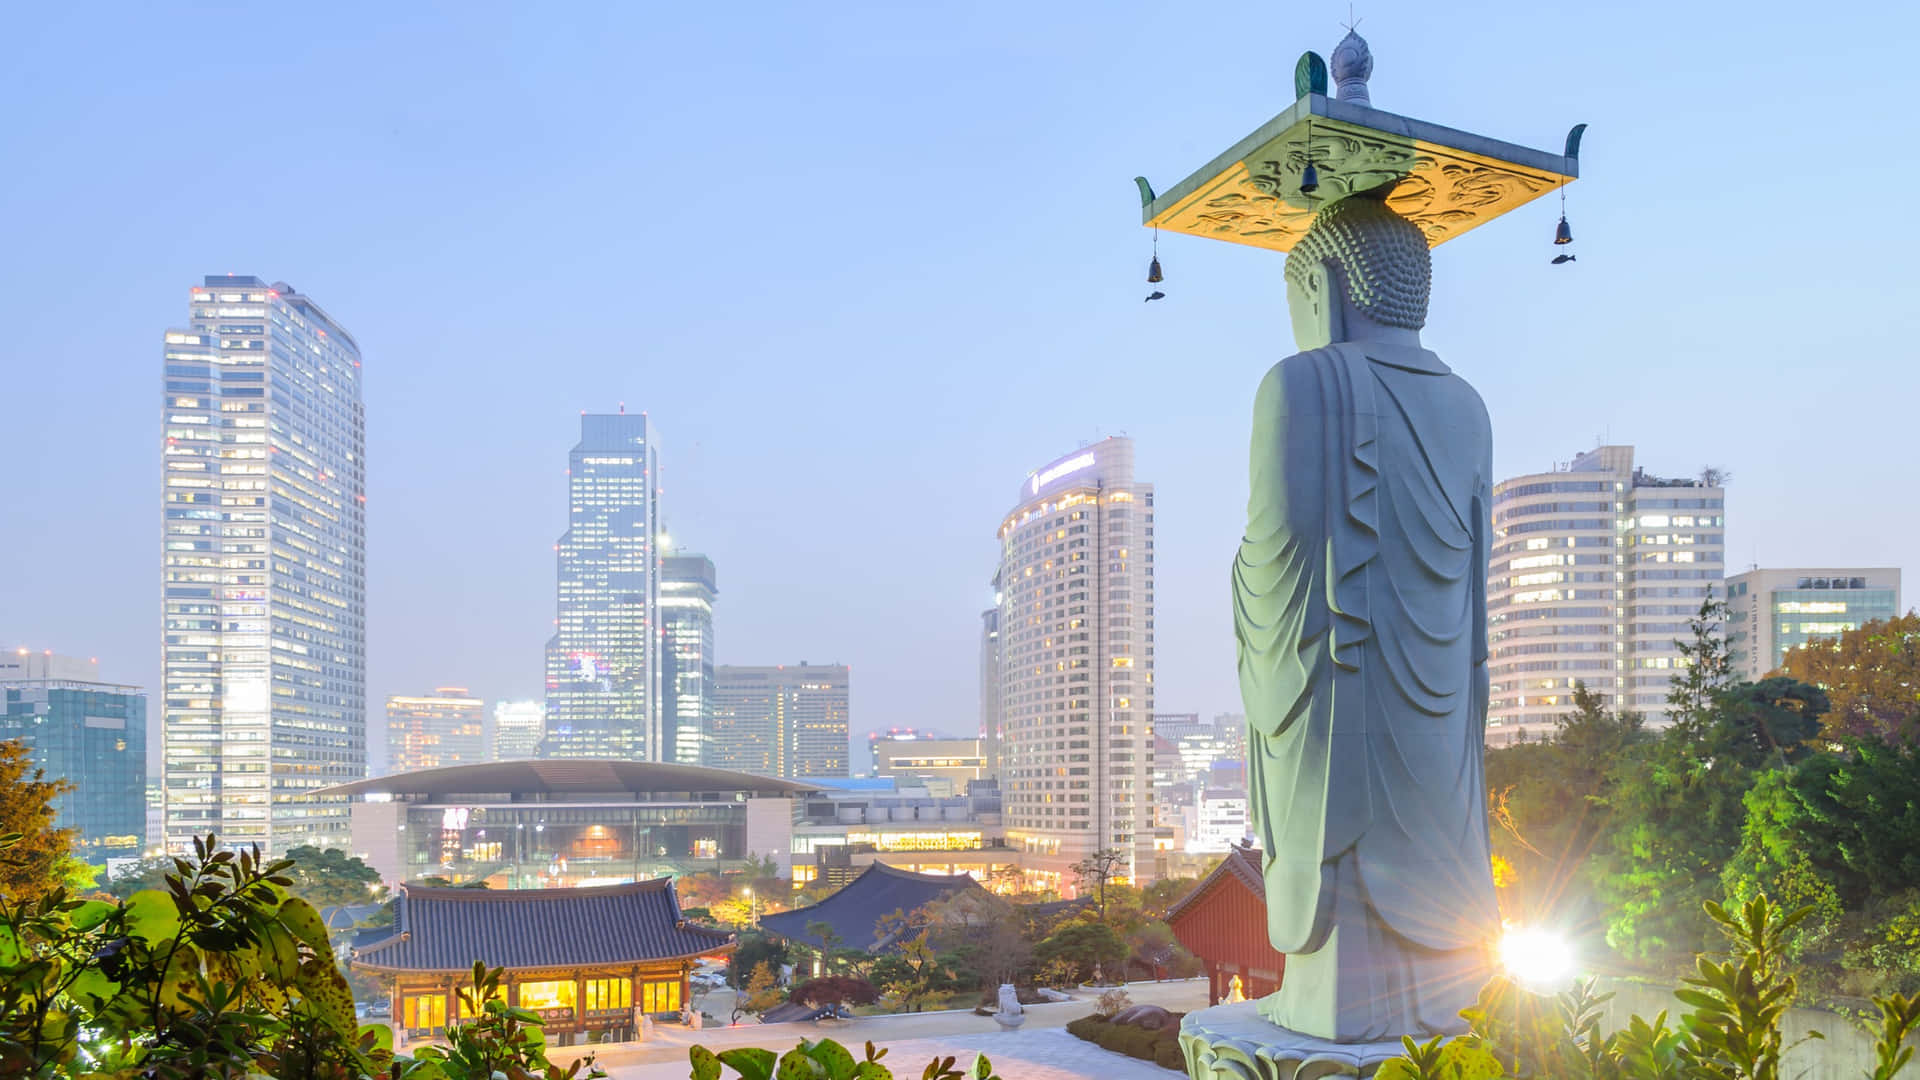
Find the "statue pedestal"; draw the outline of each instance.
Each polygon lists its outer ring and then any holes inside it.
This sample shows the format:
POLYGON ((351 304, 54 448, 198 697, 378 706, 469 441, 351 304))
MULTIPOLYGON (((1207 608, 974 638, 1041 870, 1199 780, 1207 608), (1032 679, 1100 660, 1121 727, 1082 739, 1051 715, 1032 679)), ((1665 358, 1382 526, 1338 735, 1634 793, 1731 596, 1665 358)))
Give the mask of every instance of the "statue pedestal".
POLYGON ((1364 1043, 1335 1043, 1290 1031, 1266 1020, 1259 1014, 1257 1000, 1216 1006, 1187 1014, 1181 1022, 1180 1041, 1191 1080, 1315 1080, 1326 1077, 1370 1077, 1382 1062, 1403 1055, 1404 1049, 1398 1040, 1364 1043))

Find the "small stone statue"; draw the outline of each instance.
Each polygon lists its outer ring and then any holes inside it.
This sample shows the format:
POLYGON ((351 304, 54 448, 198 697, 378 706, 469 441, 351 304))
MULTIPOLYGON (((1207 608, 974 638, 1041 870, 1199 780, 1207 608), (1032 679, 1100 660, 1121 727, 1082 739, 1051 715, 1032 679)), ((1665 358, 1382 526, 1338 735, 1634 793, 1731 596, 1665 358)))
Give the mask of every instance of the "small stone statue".
POLYGON ((1223 1003, 1228 1004, 1242 1002, 1246 1000, 1242 979, 1239 975, 1234 975, 1230 981, 1228 991, 1223 1003))
POLYGON ((998 991, 998 1005, 994 1015, 995 1020, 1003 1030, 1012 1030, 1024 1024, 1026 1017, 1018 999, 1016 987, 1012 984, 1000 984, 998 991))
POLYGON ((1249 816, 1263 848, 1270 942, 1288 958, 1280 990, 1260 1002, 1260 1014, 1290 1031, 1341 1044, 1462 1032, 1459 1010, 1471 1004, 1489 972, 1487 950, 1500 925, 1491 878, 1482 751, 1488 692, 1485 588, 1490 544, 1491 431, 1479 394, 1420 342, 1431 280, 1430 248, 1420 229, 1375 198, 1359 194, 1324 207, 1285 262, 1288 301, 1299 352, 1272 367, 1259 387, 1254 411, 1248 527, 1232 572, 1240 684, 1249 724, 1249 816))

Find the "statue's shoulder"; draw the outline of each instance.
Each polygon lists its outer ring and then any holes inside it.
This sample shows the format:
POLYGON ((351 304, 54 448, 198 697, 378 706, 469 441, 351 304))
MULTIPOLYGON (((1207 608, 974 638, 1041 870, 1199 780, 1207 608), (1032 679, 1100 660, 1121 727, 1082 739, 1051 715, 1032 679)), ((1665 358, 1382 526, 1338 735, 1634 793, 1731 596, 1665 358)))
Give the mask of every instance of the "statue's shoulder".
POLYGON ((1259 391, 1260 398, 1291 393, 1298 394, 1307 387, 1321 384, 1339 367, 1351 369, 1356 362, 1365 364, 1364 354, 1338 344, 1296 353, 1281 360, 1270 368, 1263 379, 1259 391))

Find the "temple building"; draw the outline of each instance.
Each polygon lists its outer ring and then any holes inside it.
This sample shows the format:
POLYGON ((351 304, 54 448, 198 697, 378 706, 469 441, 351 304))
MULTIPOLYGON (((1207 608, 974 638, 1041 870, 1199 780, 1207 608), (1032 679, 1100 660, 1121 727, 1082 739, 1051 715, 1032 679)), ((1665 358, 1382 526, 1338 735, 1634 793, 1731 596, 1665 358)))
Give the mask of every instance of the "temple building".
POLYGON ((728 953, 736 946, 733 934, 691 925, 682 915, 670 877, 622 885, 580 888, 501 890, 400 885, 394 926, 363 931, 350 952, 353 968, 389 979, 397 1029, 408 1040, 441 1036, 450 1020, 470 1016, 457 991, 470 985, 473 963, 505 969, 506 1002, 538 1013, 549 1040, 563 1045, 595 1038, 630 1038, 644 1016, 673 1017, 690 999, 689 975, 696 959, 728 953))
POLYGON ((819 903, 806 907, 760 917, 760 928, 794 942, 821 949, 828 943, 809 929, 816 924, 830 925, 837 945, 878 953, 893 945, 895 940, 880 928, 881 919, 895 912, 910 913, 925 905, 967 891, 982 891, 980 885, 969 875, 916 874, 875 862, 849 883, 819 903))
POLYGON ((1279 989, 1286 958, 1269 944, 1265 886, 1259 849, 1236 846, 1194 890, 1167 910, 1167 923, 1181 945, 1203 961, 1209 982, 1209 1005, 1218 1005, 1229 996, 1234 978, 1240 979, 1242 995, 1248 999, 1260 998, 1279 989))

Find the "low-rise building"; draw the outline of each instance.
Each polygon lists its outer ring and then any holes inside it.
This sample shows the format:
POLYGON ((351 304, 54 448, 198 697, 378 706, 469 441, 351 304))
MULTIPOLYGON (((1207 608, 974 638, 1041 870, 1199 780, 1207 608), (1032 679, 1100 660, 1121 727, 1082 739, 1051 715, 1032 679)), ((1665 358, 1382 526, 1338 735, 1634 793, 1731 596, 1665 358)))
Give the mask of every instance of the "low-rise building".
POLYGON ((1010 890, 1022 866, 1021 853, 1005 844, 999 789, 993 781, 974 781, 964 794, 937 794, 927 788, 882 781, 821 781, 819 790, 802 798, 793 830, 791 853, 794 884, 799 888, 817 880, 841 886, 876 864, 914 873, 937 875, 969 874, 995 888, 1010 890))
POLYGON ((1728 578, 1726 584, 1727 621, 1726 638, 1735 679, 1754 681, 1783 665, 1787 652, 1816 639, 1833 637, 1871 622, 1901 615, 1901 574, 1899 568, 1811 568, 1755 569, 1728 578))
POLYGON ((957 739, 916 732, 890 732, 872 734, 868 740, 872 776, 890 778, 908 786, 924 786, 937 794, 965 793, 968 783, 987 777, 987 765, 980 738, 957 739))
POLYGON ((815 785, 696 766, 600 759, 557 759, 502 762, 437 768, 338 785, 317 794, 352 797, 352 851, 380 871, 390 884, 434 875, 458 883, 484 881, 496 890, 622 884, 675 874, 721 871, 741 867, 750 855, 772 855, 784 870, 789 867, 800 798, 816 791, 815 785))
POLYGON ((474 963, 504 970, 505 1003, 537 1013, 547 1038, 558 1044, 636 1039, 642 1017, 672 1019, 691 998, 689 978, 695 960, 729 953, 736 945, 734 935, 697 926, 683 918, 670 877, 613 886, 532 890, 399 887, 394 925, 360 932, 349 954, 352 967, 386 979, 394 1000, 394 1020, 405 1040, 443 1036, 449 1022, 472 1016, 457 992, 470 984, 474 963))

